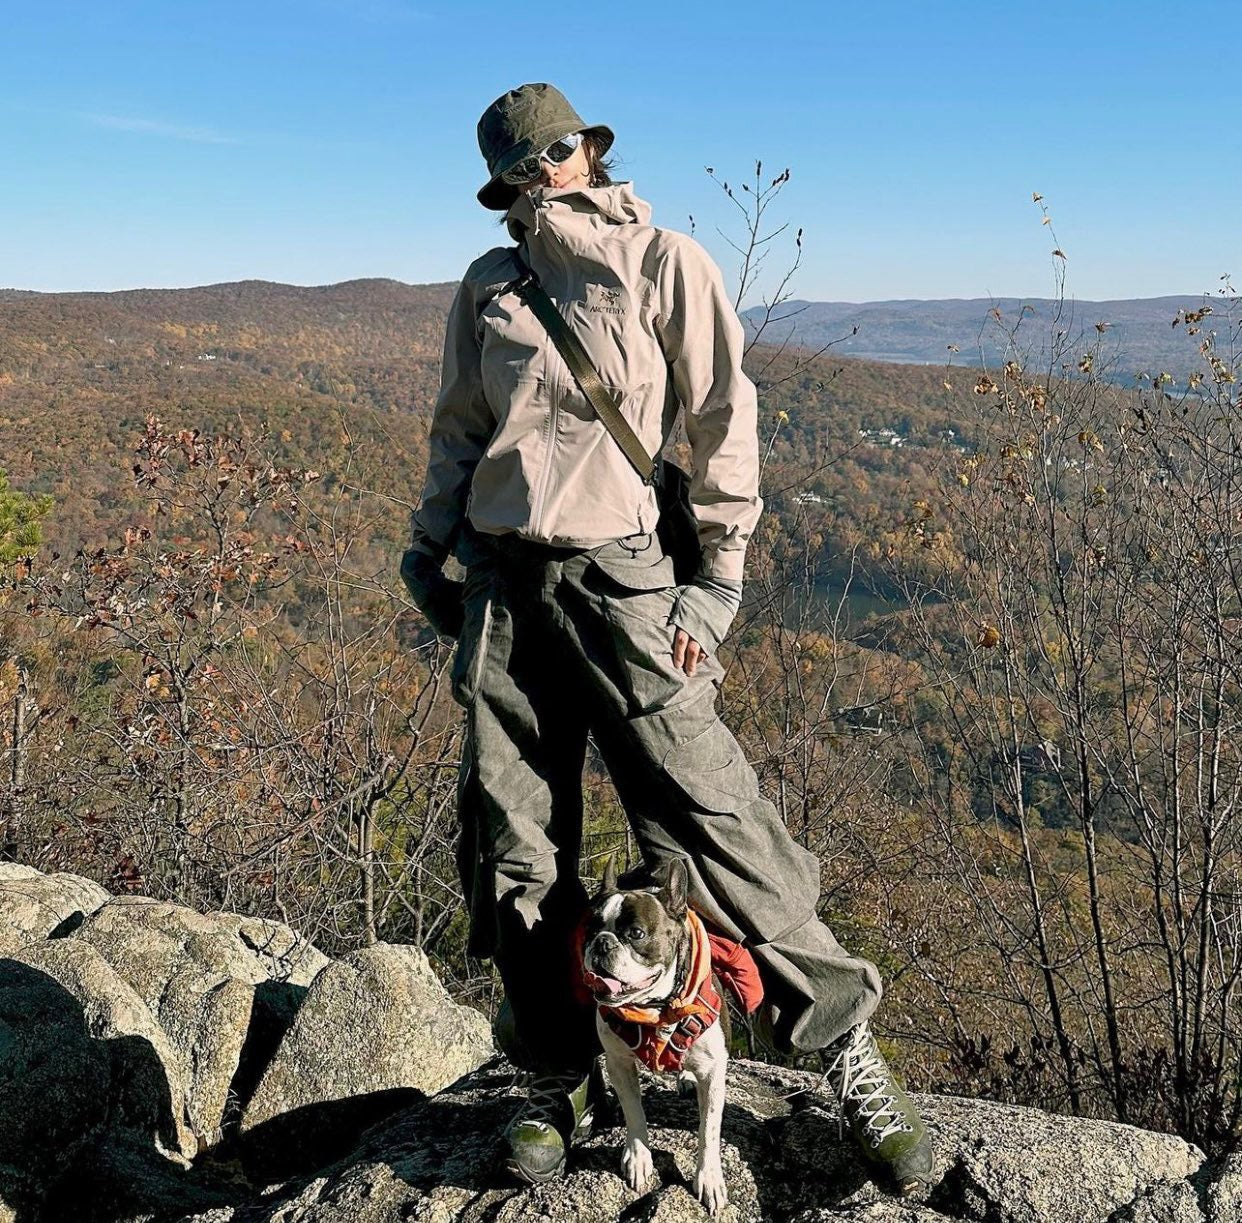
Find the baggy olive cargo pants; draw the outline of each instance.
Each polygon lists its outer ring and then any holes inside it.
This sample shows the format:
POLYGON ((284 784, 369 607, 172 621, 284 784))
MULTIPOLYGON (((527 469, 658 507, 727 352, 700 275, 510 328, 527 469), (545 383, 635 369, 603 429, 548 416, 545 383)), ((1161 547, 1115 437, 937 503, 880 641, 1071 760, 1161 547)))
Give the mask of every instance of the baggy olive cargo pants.
POLYGON ((701 661, 692 677, 672 665, 669 615, 676 592, 671 564, 654 536, 637 536, 588 551, 559 549, 507 536, 489 539, 471 531, 458 550, 467 562, 464 625, 453 664, 453 694, 467 710, 467 737, 459 783, 460 838, 458 862, 470 917, 470 951, 495 958, 514 1017, 517 1059, 536 1071, 582 1070, 598 1051, 593 1012, 574 999, 571 936, 587 898, 578 876, 583 811, 582 780, 588 729, 593 731, 648 867, 681 855, 689 868, 691 901, 710 923, 752 949, 770 1002, 772 1041, 785 1052, 819 1049, 873 1012, 882 991, 875 965, 846 953, 818 917, 819 862, 791 839, 774 806, 760 794, 755 773, 714 708, 723 671, 715 657, 701 661))

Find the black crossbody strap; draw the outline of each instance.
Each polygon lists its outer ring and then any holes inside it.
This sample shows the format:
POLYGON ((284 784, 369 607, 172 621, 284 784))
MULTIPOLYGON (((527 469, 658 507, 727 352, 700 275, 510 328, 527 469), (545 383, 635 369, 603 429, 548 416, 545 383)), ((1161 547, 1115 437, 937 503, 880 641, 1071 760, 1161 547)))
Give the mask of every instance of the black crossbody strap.
POLYGON ((656 466, 600 379, 585 349, 542 287, 538 277, 515 250, 512 255, 522 275, 504 287, 503 291, 512 290, 529 306, 545 329, 599 418, 644 482, 650 484, 654 482, 656 466))

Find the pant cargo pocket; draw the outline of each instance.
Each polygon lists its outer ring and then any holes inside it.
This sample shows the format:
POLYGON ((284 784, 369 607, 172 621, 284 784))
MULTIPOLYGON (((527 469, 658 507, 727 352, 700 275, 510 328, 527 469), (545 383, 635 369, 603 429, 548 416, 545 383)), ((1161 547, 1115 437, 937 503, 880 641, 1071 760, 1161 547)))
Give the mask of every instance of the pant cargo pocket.
POLYGON ((486 663, 494 617, 494 583, 491 571, 478 572, 473 568, 467 571, 464 599, 464 621, 453 658, 450 676, 451 691, 456 701, 467 708, 471 705, 478 690, 483 669, 486 663))
POLYGON ((664 554, 657 536, 653 533, 640 537, 633 537, 627 541, 614 541, 597 548, 591 555, 591 564, 624 591, 639 592, 669 589, 676 585, 672 558, 664 554))
POLYGON ((751 944, 768 942, 814 918, 819 894, 820 864, 817 856, 793 840, 773 804, 760 793, 757 776, 728 728, 718 720, 692 738, 669 749, 664 756, 664 768, 674 796, 683 795, 684 813, 669 822, 683 841, 683 849, 694 857, 698 875, 710 899, 751 944))
POLYGON ((695 737, 668 750, 663 759, 664 770, 675 784, 697 805, 708 812, 729 813, 742 811, 761 797, 756 775, 737 742, 724 724, 718 719, 695 737))

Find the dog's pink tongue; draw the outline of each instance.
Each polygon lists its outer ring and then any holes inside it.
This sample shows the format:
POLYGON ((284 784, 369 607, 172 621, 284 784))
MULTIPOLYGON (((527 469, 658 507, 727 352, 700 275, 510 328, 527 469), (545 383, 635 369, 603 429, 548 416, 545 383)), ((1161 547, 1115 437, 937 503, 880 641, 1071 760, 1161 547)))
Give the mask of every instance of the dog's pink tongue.
POLYGON ((599 980, 602 987, 609 995, 615 995, 621 993, 624 987, 622 982, 614 978, 602 977, 599 980))

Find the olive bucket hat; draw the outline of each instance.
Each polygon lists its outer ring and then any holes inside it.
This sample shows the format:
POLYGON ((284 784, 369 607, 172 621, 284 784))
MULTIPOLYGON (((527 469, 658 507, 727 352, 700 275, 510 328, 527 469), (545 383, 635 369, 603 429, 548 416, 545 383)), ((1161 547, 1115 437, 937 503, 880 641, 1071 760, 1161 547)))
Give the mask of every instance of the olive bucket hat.
POLYGON ((548 83, 528 83, 508 91, 487 108, 478 122, 478 142, 492 178, 476 195, 482 205, 493 210, 507 210, 518 196, 518 189, 500 179, 500 175, 525 157, 538 153, 555 141, 574 132, 582 132, 596 136, 602 154, 614 141, 613 131, 604 125, 587 126, 560 91, 548 83))

